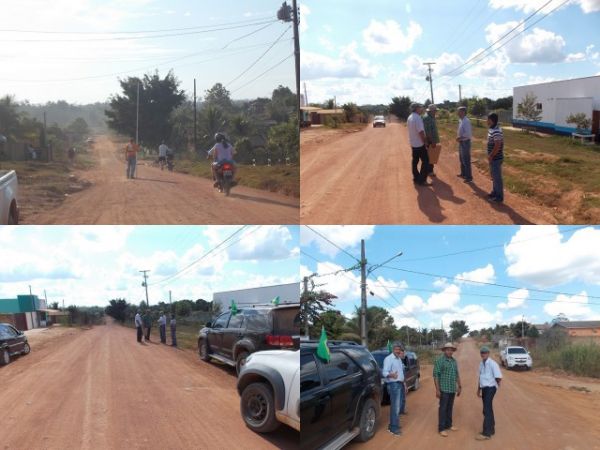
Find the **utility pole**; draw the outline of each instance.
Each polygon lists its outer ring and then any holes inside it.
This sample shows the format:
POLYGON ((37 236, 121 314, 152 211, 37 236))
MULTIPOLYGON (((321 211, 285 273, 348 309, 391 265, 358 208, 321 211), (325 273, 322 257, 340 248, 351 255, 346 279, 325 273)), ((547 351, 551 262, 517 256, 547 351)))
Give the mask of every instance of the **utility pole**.
POLYGON ((459 103, 463 102, 462 101, 462 85, 460 84, 458 85, 459 89, 459 103))
POLYGON ((197 151, 197 108, 196 87, 196 80, 194 77, 194 135, 193 139, 194 145, 194 153, 198 152, 197 151))
POLYGON ((309 277, 305 276, 303 279, 303 291, 302 298, 304 305, 304 314, 305 324, 304 322, 305 328, 305 335, 308 340, 309 336, 309 331, 308 308, 308 304, 307 300, 308 294, 308 285, 309 277))
POLYGON ((522 315, 522 334, 521 338, 524 339, 525 335, 524 337, 524 315, 522 315))
POLYGON ((293 22, 294 46, 295 65, 296 85, 296 90, 297 102, 296 109, 299 121, 301 116, 300 105, 300 54, 299 31, 299 13, 297 5, 297 0, 292 0, 292 6, 290 7, 285 0, 277 13, 277 19, 286 22, 293 22))
POLYGON ((139 97, 140 83, 138 79, 137 88, 136 109, 136 144, 139 144, 139 97))
POLYGON ((437 64, 434 62, 424 62, 423 65, 427 65, 429 74, 426 78, 427 82, 428 80, 430 84, 431 96, 431 103, 433 104, 435 103, 434 100, 432 82, 432 70, 431 66, 437 64))
POLYGON ((141 270, 138 272, 143 273, 144 281, 142 284, 143 287, 145 287, 146 299, 146 306, 149 307, 148 288, 147 281, 148 275, 147 277, 147 272, 149 272, 149 270, 141 270))
POLYGON ((171 306, 172 304, 171 289, 169 292, 169 302, 171 306))
POLYGON ((366 278, 366 267, 367 261, 365 255, 365 242, 363 238, 361 241, 361 258, 360 262, 361 276, 361 319, 360 323, 361 339, 361 344, 366 347, 368 346, 367 335, 367 323, 366 319, 367 309, 366 278))
POLYGON ((304 102, 307 107, 309 103, 308 104, 307 90, 306 86, 306 82, 304 82, 304 102))

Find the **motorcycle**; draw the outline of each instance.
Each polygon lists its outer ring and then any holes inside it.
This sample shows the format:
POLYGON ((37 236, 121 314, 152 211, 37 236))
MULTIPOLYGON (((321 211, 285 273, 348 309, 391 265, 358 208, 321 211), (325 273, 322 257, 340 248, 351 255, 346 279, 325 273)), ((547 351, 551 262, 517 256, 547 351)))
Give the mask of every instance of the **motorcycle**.
POLYGON ((223 193, 227 196, 229 196, 231 187, 233 187, 234 183, 233 178, 233 164, 229 162, 223 162, 217 166, 216 170, 216 174, 217 178, 216 182, 218 190, 223 193))

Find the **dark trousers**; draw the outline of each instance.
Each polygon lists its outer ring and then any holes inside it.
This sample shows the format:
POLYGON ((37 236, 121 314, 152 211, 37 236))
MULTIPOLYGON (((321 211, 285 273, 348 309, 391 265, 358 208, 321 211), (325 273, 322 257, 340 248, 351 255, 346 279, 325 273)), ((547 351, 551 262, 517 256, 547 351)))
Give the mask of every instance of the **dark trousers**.
POLYGON ((426 181, 429 170, 429 160, 427 150, 425 146, 416 148, 412 146, 412 166, 413 180, 418 183, 422 183, 426 181), (418 166, 421 160, 421 165, 420 170, 418 166))
POLYGON ((142 341, 143 332, 141 327, 138 326, 137 329, 137 341, 140 342, 142 341))
POLYGON ((482 390, 483 414, 484 416, 483 426, 483 430, 482 434, 486 436, 492 436, 495 432, 495 424, 493 408, 492 404, 497 388, 495 387, 483 387, 482 390))
POLYGON ((175 326, 171 326, 170 328, 171 332, 172 346, 177 346, 176 332, 176 328, 175 326))
POLYGON ((161 343, 167 344, 166 343, 166 326, 164 325, 159 325, 160 339, 161 343))
POLYGON ((146 326, 146 331, 145 338, 146 340, 150 340, 150 336, 151 328, 149 325, 147 328, 146 326))
POLYGON ((452 427, 452 415, 455 393, 449 393, 441 392, 439 406, 439 420, 438 431, 440 432, 448 429, 452 427))

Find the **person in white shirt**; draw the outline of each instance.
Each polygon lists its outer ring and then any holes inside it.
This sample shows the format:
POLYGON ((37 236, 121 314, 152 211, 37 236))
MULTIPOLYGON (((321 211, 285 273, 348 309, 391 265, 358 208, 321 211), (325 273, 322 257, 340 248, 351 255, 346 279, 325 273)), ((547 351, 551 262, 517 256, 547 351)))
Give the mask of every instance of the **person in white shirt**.
POLYGON ((160 316, 158 320, 159 327, 160 339, 161 343, 166 344, 166 317, 163 311, 160 311, 160 316))
POLYGON ((139 310, 137 310, 137 312, 135 316, 135 324, 137 332, 137 340, 140 344, 142 342, 143 330, 143 324, 141 315, 139 310))
POLYGON ((466 107, 462 106, 458 108, 457 113, 459 117, 459 123, 456 140, 459 145, 460 175, 459 173, 458 176, 463 178, 465 183, 470 183, 473 179, 471 165, 471 149, 472 129, 470 121, 466 115, 467 111, 466 107))
POLYGON ((413 182, 419 185, 430 185, 427 181, 427 176, 429 172, 429 160, 426 145, 426 138, 424 126, 421 115, 423 107, 420 104, 414 103, 411 106, 411 113, 407 120, 407 127, 409 136, 409 140, 412 150, 412 164, 413 182), (421 162, 421 166, 419 170, 419 159, 421 162))
POLYGON ((388 428, 389 432, 397 436, 401 434, 400 425, 400 411, 402 396, 406 396, 407 390, 404 381, 404 367, 403 363, 404 353, 404 349, 399 343, 394 344, 392 353, 384 359, 382 373, 390 399, 390 422, 388 428))
POLYGON ((159 156, 158 161, 162 171, 163 168, 166 163, 167 159, 167 154, 169 150, 168 146, 166 145, 164 141, 162 141, 158 148, 159 154, 159 156))
POLYGON ((481 360, 479 367, 478 388, 477 395, 482 398, 484 419, 483 424, 483 431, 475 438, 478 440, 489 440, 495 433, 495 423, 492 403, 495 395, 500 386, 502 376, 498 363, 489 357, 490 352, 488 347, 484 346, 480 349, 481 360))
POLYGON ((207 158, 213 157, 212 171, 213 179, 216 183, 216 171, 217 167, 224 162, 230 162, 233 167, 233 172, 234 178, 237 168, 235 162, 233 159, 235 152, 234 148, 223 133, 215 133, 215 145, 207 152, 208 154, 207 158))

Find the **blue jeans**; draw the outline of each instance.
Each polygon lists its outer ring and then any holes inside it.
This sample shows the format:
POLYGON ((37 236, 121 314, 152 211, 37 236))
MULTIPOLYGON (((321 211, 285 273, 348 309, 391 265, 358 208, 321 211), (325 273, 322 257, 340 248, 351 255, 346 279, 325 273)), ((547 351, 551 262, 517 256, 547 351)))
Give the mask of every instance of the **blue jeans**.
POLYGON ((459 156, 460 164, 461 168, 460 175, 467 180, 472 180, 471 157, 471 140, 459 142, 459 156))
POLYGON ((386 384, 388 392, 390 399, 390 417, 389 430, 393 432, 400 432, 400 422, 399 418, 401 403, 402 392, 404 391, 404 384, 399 382, 390 382, 386 384))
POLYGON ((166 344, 166 325, 160 324, 162 325, 159 325, 160 338, 161 342, 162 343, 166 344))
POLYGON ((490 195, 500 201, 504 201, 503 191, 502 168, 503 158, 498 160, 493 160, 490 164, 490 170, 492 178, 493 184, 493 189, 490 195))
POLYGON ((137 160, 136 156, 131 156, 127 157, 127 168, 126 170, 127 178, 133 178, 135 174, 136 164, 137 160))
POLYGON ((176 331, 175 325, 170 327, 171 332, 172 346, 177 346, 176 331))
POLYGON ((495 422, 493 408, 493 399, 495 395, 496 391, 496 387, 483 387, 482 390, 483 414, 484 416, 483 426, 483 430, 482 434, 486 436, 492 436, 495 432, 495 422))
POLYGON ((404 414, 405 413, 406 405, 406 393, 405 388, 403 382, 402 384, 402 389, 400 389, 401 394, 400 399, 400 405, 399 412, 400 414, 404 414))

